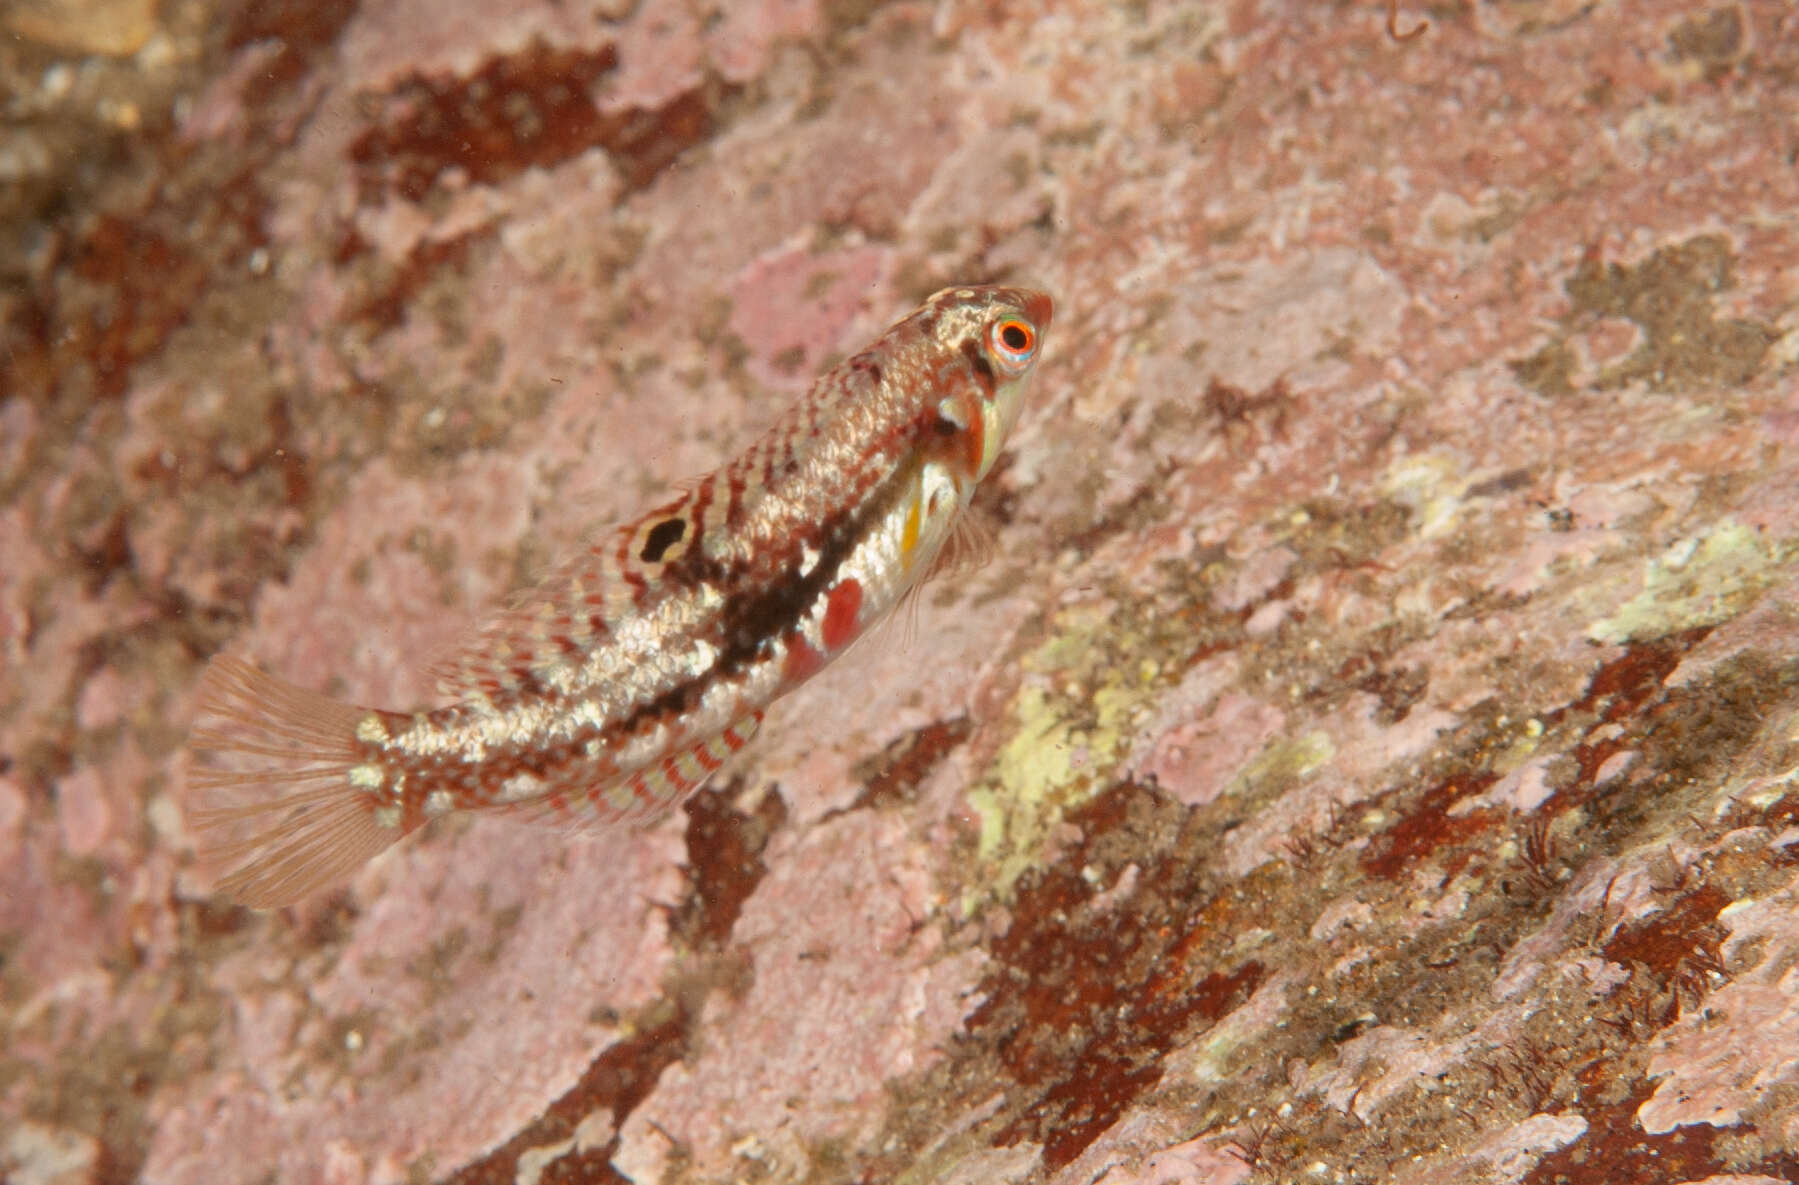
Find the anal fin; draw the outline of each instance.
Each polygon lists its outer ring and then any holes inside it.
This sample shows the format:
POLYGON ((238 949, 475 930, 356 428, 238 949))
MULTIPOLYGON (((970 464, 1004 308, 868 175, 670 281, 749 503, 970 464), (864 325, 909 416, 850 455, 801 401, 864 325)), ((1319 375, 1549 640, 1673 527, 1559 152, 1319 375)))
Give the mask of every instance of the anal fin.
POLYGON ((510 821, 571 831, 593 830, 616 824, 646 821, 683 801, 726 764, 750 741, 760 724, 764 714, 759 709, 743 717, 720 732, 623 777, 587 785, 553 790, 526 800, 493 808, 490 812, 510 821))

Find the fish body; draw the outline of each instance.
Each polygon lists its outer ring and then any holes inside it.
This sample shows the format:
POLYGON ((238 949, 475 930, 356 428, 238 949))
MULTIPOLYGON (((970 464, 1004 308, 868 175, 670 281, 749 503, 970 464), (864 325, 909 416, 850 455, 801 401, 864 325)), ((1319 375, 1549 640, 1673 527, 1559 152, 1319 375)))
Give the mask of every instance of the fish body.
POLYGON ((942 290, 869 346, 831 369, 748 451, 649 511, 608 530, 469 639, 437 673, 443 706, 404 712, 355 707, 284 683, 231 656, 216 658, 202 681, 193 749, 225 760, 197 767, 189 779, 205 798, 193 813, 204 860, 229 869, 217 887, 247 904, 264 907, 292 902, 330 884, 431 817, 465 809, 576 827, 647 817, 681 800, 750 739, 769 704, 815 674, 890 611, 941 560, 978 482, 990 472, 1018 411, 1053 311, 1047 294, 1020 288, 970 287, 942 290))

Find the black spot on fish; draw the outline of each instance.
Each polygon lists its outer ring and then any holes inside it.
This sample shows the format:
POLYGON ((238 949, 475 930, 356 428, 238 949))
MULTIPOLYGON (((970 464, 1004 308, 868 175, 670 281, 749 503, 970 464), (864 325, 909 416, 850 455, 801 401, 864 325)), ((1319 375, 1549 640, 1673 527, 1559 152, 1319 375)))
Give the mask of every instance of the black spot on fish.
POLYGON ((977 381, 986 394, 991 397, 996 389, 996 376, 978 341, 973 338, 963 339, 960 345, 960 352, 965 356, 974 372, 977 381))
POLYGON ((648 532, 645 543, 640 553, 640 559, 647 563, 660 563, 665 553, 684 538, 686 527, 686 520, 680 517, 673 517, 660 522, 648 532))
POLYGON ((878 384, 882 382, 883 372, 881 366, 866 352, 851 359, 851 366, 866 376, 871 384, 878 384))

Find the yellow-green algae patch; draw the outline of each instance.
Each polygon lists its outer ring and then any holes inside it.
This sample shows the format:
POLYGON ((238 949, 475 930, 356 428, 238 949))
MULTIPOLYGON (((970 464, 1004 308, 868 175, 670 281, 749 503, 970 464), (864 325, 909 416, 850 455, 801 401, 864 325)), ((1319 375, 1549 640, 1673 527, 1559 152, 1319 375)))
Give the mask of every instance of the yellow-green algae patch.
POLYGON ((1439 538, 1452 530, 1465 505, 1466 492, 1469 486, 1465 465, 1453 458, 1437 455, 1406 456, 1391 466, 1380 478, 1380 489, 1385 496, 1411 510, 1415 517, 1417 537, 1423 539, 1439 538))
POLYGON ((978 857, 989 870, 988 890, 1004 894, 1035 862, 1051 829, 1067 811, 1091 798, 1128 752, 1130 741, 1161 686, 1160 665, 1128 652, 1148 643, 1107 611, 1085 606, 1064 611, 1053 636, 1021 661, 1028 678, 1011 705, 1011 738, 999 749, 982 781, 969 795, 980 822, 978 857))
MULTIPOLYGON (((1020 877, 1041 862, 1046 842, 1064 817, 1111 784, 1159 699, 1191 659, 1199 639, 1192 627, 1149 605, 1126 607, 1073 606, 1057 615, 1052 636, 1019 661, 1026 679, 1010 705, 1010 733, 968 798, 980 824, 976 853, 984 874, 973 879, 968 907, 985 897, 1007 897, 1020 877)), ((1270 783, 1288 784, 1330 761, 1335 751, 1326 733, 1316 731, 1297 738, 1278 738, 1245 765, 1226 792, 1252 794, 1270 783)))
POLYGON ((1618 643, 1634 638, 1657 637, 1680 630, 1721 623, 1740 614, 1767 590, 1792 554, 1791 544, 1772 542, 1749 526, 1727 519, 1704 533, 1677 541, 1649 563, 1643 579, 1642 591, 1610 615, 1589 627, 1587 636, 1599 642, 1618 643))
POLYGON ((1335 747, 1328 734, 1319 729, 1296 738, 1276 738, 1233 779, 1226 792, 1234 794, 1252 790, 1257 787, 1275 782, 1290 784, 1328 763, 1335 755, 1335 747))

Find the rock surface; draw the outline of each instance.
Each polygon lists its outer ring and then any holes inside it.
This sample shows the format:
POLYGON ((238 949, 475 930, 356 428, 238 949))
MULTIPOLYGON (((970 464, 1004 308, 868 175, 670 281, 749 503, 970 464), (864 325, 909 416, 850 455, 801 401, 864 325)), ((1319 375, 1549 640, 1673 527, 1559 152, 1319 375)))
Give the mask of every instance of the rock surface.
POLYGON ((156 6, 132 57, 60 58, 73 41, 6 44, 0 374, 0 1171, 21 1182, 286 1182, 1769 1182, 1799 1176, 1799 16, 1782 3, 1475 1, 1398 15, 1399 41, 1374 3, 609 3, 261 2, 156 6), (918 619, 781 703, 731 778, 648 830, 577 838, 461 820, 394 849, 336 894, 268 915, 211 901, 181 814, 193 681, 211 653, 234 647, 291 679, 369 704, 421 703, 427 657, 583 534, 744 445, 817 371, 941 284, 988 279, 1043 285, 1059 309, 1025 420, 979 504, 998 541, 986 568, 931 587, 918 619))

